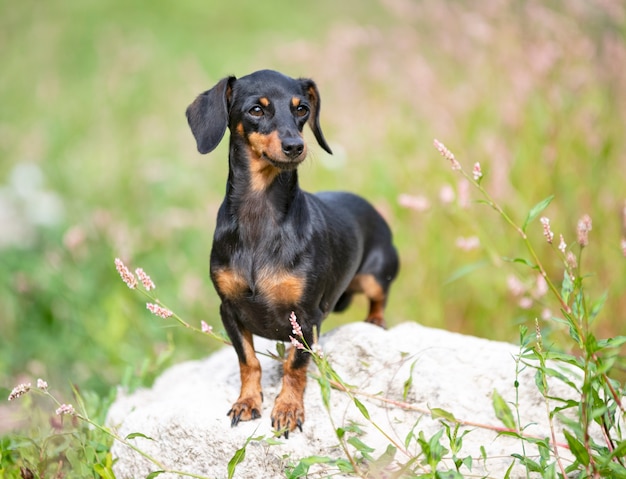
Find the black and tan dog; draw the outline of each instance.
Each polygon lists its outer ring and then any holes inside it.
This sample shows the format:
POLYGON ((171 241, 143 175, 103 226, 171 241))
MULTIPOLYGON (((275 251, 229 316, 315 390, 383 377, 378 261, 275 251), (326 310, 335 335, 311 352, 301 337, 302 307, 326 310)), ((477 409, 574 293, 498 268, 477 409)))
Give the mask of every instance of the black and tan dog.
MULTIPOLYGON (((241 378, 241 394, 228 413, 233 424, 260 417, 262 398, 260 365, 253 348, 253 335, 288 342, 293 329, 288 319, 294 311, 307 343, 312 344, 314 330, 331 311, 340 311, 347 307, 354 293, 363 292, 369 298, 370 308, 366 321, 385 327, 383 312, 390 284, 398 272, 398 259, 389 227, 373 207, 362 198, 345 192, 305 193, 299 187, 296 167, 307 157, 307 147, 302 135, 303 126, 308 122, 320 147, 331 153, 319 125, 320 97, 315 83, 309 79, 293 79, 274 71, 262 70, 240 78, 227 77, 199 96, 187 109, 187 118, 201 154, 209 153, 219 144, 228 126, 230 130, 229 171, 225 198, 219 210, 210 261, 211 277, 221 300, 221 318, 239 358, 241 378)), ((284 364, 283 383, 271 416, 272 426, 286 435, 297 427, 301 430, 304 419, 303 399, 309 354, 292 347, 284 364)))

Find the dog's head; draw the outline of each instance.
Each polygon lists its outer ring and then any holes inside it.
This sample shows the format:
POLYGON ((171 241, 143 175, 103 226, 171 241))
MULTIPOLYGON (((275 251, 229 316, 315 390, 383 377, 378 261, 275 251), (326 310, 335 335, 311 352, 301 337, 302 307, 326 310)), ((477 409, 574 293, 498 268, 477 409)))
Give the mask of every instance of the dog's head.
POLYGON ((205 154, 213 150, 220 142, 228 125, 232 135, 236 135, 244 141, 253 159, 265 162, 280 170, 293 169, 306 158, 307 148, 302 133, 305 122, 309 124, 319 145, 328 152, 332 153, 324 137, 319 124, 320 98, 316 84, 311 79, 294 79, 277 72, 269 70, 262 70, 240 78, 227 77, 218 82, 214 87, 198 96, 186 111, 188 122, 196 140, 199 152, 205 154))

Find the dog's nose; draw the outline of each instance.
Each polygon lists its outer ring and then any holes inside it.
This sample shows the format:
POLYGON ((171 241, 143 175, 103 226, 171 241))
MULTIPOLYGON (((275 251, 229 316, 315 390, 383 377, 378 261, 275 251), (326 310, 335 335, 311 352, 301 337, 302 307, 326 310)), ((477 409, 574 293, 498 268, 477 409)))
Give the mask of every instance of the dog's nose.
POLYGON ((285 140, 282 143, 282 151, 288 158, 293 159, 301 155, 304 150, 304 141, 298 137, 293 139, 285 140))

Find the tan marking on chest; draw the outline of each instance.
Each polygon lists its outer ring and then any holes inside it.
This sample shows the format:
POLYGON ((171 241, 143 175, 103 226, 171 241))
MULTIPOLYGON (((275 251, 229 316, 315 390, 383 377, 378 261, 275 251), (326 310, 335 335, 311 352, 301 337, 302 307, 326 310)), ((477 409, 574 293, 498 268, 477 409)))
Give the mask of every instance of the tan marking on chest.
POLYGON ((221 269, 215 272, 213 276, 218 292, 222 295, 232 299, 236 299, 242 297, 245 292, 249 289, 247 282, 244 277, 237 272, 231 269, 221 269))
POLYGON ((269 268, 261 270, 257 277, 256 286, 257 291, 270 303, 275 304, 294 304, 299 302, 304 292, 306 283, 303 277, 295 275, 283 270, 273 270, 269 268))

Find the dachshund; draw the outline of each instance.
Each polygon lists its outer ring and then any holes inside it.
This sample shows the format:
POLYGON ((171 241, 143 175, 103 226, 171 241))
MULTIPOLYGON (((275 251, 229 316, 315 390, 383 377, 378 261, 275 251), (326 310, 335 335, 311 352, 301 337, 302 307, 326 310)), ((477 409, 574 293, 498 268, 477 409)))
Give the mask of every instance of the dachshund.
MULTIPOLYGON (((332 154, 320 127, 320 96, 316 84, 310 79, 294 79, 275 71, 262 70, 240 78, 230 76, 222 79, 214 87, 198 96, 186 110, 187 119, 200 153, 206 154, 215 149, 229 127, 229 169, 225 197, 219 209, 210 258, 210 276, 221 301, 220 313, 223 324, 238 356, 241 382, 240 395, 227 414, 233 425, 260 417, 263 397, 261 386, 261 367, 254 350, 253 335, 288 342, 294 330, 290 318, 294 312, 306 344, 312 345, 321 323, 331 311, 343 311, 356 293, 364 293, 369 300, 368 322, 385 328, 383 315, 390 285, 398 273, 399 261, 389 226, 382 217, 365 199, 347 192, 307 193, 299 188, 297 168, 307 156, 308 148, 303 136, 303 126, 308 123, 320 148, 332 154)), ((297 428, 301 430, 305 418, 303 399, 310 353, 292 346, 283 362, 283 382, 271 415, 272 427, 286 437, 297 428)))

